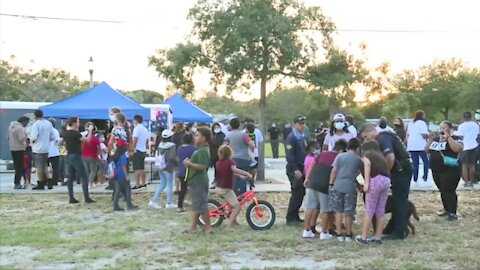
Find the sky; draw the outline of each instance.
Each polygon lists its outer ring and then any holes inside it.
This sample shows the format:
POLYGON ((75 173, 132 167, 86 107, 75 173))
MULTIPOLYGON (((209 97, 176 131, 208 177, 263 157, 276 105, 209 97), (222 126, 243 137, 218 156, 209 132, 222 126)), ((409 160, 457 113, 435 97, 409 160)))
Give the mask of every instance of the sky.
MULTIPOLYGON (((0 13, 71 18, 121 21, 123 23, 98 23, 48 20, 0 16, 0 59, 7 60, 15 54, 14 64, 30 69, 51 68, 61 68, 85 80, 89 79, 88 60, 91 55, 94 60, 94 81, 107 81, 114 88, 125 90, 147 89, 165 93, 167 83, 157 75, 153 67, 149 67, 147 58, 160 48, 167 48, 185 40, 191 28, 191 23, 186 18, 189 9, 195 1, 181 0, 169 1, 147 0, 41 0, 0 0, 0 13)), ((340 31, 334 37, 339 46, 353 52, 362 42, 367 45, 366 54, 369 66, 374 67, 385 61, 391 62, 393 72, 399 72, 408 68, 414 68, 431 63, 436 59, 460 58, 472 66, 480 67, 480 28, 480 1, 462 0, 453 1, 445 0, 361 0, 306 0, 306 4, 321 7, 325 15, 330 16, 340 30, 398 30, 431 31, 411 33, 357 32, 340 31)), ((203 76, 195 77, 195 82, 200 89, 209 89, 208 79, 203 76)))

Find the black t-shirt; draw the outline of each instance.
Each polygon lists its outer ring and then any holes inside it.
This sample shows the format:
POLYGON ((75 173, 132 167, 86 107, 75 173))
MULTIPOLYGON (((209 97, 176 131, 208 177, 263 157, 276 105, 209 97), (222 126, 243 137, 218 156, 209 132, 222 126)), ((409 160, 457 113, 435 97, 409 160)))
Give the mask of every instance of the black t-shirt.
POLYGON ((68 130, 63 134, 63 138, 65 142, 65 146, 67 151, 68 151, 68 154, 81 154, 81 143, 80 139, 82 136, 79 131, 73 130, 68 130))
POLYGON ((271 140, 277 140, 279 136, 280 132, 280 130, 276 127, 272 127, 268 129, 268 132, 271 140))
MULTIPOLYGON (((449 145, 448 141, 440 141, 440 137, 435 137, 433 141, 429 148, 430 158, 429 162, 431 170, 437 172, 441 172, 447 169, 451 169, 452 167, 444 165, 443 157, 442 155, 454 158, 458 158, 458 153, 453 152, 449 145)), ((455 136, 451 136, 454 140, 461 143, 462 142, 460 138, 455 136)))

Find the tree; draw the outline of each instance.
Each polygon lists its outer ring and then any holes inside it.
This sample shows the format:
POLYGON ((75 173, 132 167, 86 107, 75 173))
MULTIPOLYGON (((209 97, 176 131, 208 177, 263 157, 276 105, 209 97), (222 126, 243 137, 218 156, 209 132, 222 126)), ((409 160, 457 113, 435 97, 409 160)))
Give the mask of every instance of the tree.
MULTIPOLYGON (((198 0, 189 13, 189 17, 193 22, 193 31, 189 41, 184 44, 180 44, 169 50, 161 50, 154 56, 150 57, 150 65, 155 66, 160 75, 172 82, 181 85, 185 82, 191 82, 192 73, 197 67, 207 68, 211 75, 211 80, 214 85, 226 84, 228 92, 237 89, 250 89, 251 85, 258 82, 260 86, 259 109, 259 129, 265 133, 267 84, 272 79, 282 76, 301 78, 304 70, 317 58, 318 40, 313 39, 321 32, 323 39, 320 44, 325 48, 331 47, 333 42, 330 35, 334 29, 333 23, 325 17, 319 8, 307 7, 295 0, 198 0)), ((259 147, 259 166, 258 179, 264 179, 264 148, 262 143, 259 147)), ((182 90, 191 91, 189 87, 185 86, 182 90)))
POLYGON ((123 94, 135 101, 139 103, 150 104, 157 104, 161 103, 165 100, 164 99, 163 95, 155 91, 147 90, 136 90, 132 91, 119 91, 123 94))
POLYGON ((8 61, 1 60, 0 65, 0 96, 0 100, 21 101, 46 102, 49 101, 54 102, 72 95, 84 89, 88 89, 88 82, 79 80, 78 78, 63 70, 59 69, 47 70, 46 68, 36 72, 29 71, 25 71, 20 67, 11 65, 8 61))
POLYGON ((332 116, 342 107, 355 107, 354 100, 355 96, 354 85, 363 82, 368 72, 363 66, 363 61, 356 59, 345 51, 337 48, 330 48, 327 53, 325 62, 307 68, 306 80, 312 84, 317 92, 318 91, 328 98, 330 116, 332 116))

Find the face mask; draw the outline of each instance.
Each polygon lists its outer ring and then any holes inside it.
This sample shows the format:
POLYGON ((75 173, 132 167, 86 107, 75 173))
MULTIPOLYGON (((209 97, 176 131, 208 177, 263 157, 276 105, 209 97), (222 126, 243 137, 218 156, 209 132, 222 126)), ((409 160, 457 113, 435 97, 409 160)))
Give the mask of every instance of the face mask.
POLYGON ((192 127, 192 132, 197 132, 197 127, 192 127))
POLYGON ((214 131, 214 133, 218 133, 217 134, 221 132, 221 129, 219 128, 215 128, 214 131))
POLYGON ((341 130, 345 127, 345 123, 343 122, 336 122, 334 125, 337 130, 341 130))
POLYGON ((387 125, 384 123, 380 124, 379 127, 383 129, 386 128, 387 125))
POLYGON ((317 148, 318 149, 314 149, 312 153, 314 154, 312 155, 318 155, 319 154, 321 150, 317 148))
POLYGON ((480 113, 476 113, 475 115, 475 119, 478 121, 480 121, 480 113))
POLYGON ((115 122, 116 120, 116 116, 114 115, 109 115, 109 118, 111 122, 115 122))
POLYGON ((273 126, 275 129, 276 125, 277 124, 272 124, 272 128, 273 126))

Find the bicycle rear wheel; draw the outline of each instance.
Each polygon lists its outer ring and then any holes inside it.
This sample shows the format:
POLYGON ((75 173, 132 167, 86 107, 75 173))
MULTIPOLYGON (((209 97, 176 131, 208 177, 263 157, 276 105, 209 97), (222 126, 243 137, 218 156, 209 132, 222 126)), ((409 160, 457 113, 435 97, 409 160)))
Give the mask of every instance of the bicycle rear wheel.
POLYGON ((246 218, 248 223, 253 229, 258 230, 266 230, 272 227, 274 223, 276 218, 275 211, 272 205, 268 202, 263 200, 259 200, 257 205, 254 203, 250 204, 246 212, 246 218))
MULTIPOLYGON (((220 216, 216 211, 215 214, 210 214, 210 223, 212 227, 217 227, 221 225, 225 217, 224 216, 220 216)), ((211 211, 216 209, 221 205, 218 201, 213 199, 209 199, 208 202, 208 211, 211 212, 211 211)), ((205 221, 203 219, 201 215, 197 221, 197 224, 203 226, 205 225, 205 221)))

